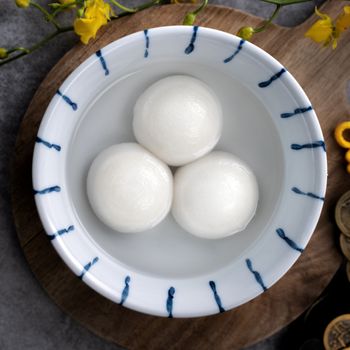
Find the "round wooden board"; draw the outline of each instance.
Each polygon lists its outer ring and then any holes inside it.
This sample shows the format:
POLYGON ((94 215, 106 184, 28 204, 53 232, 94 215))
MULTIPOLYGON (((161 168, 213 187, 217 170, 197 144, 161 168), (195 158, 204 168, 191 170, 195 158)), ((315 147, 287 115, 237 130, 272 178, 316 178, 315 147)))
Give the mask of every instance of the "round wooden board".
MULTIPOLYGON (((64 79, 84 60, 103 46, 127 34, 147 28, 165 25, 179 24, 188 9, 187 5, 171 5, 147 10, 130 17, 124 17, 103 28, 95 41, 88 46, 78 45, 65 55, 50 72, 37 91, 23 120, 18 136, 12 170, 12 188, 13 210, 19 240, 29 264, 37 279, 53 300, 66 312, 97 335, 129 349, 232 349, 241 348, 269 336, 288 324, 304 311, 320 294, 329 282, 340 265, 341 258, 336 248, 334 236, 336 232, 333 217, 333 212, 336 201, 349 187, 345 181, 349 178, 342 163, 344 152, 338 148, 333 139, 333 130, 337 122, 344 120, 349 115, 345 92, 350 63, 348 56, 350 49, 350 40, 343 39, 336 51, 324 49, 304 38, 303 34, 310 23, 291 29, 272 26, 269 31, 254 38, 254 42, 280 60, 297 79, 306 91, 314 106, 323 128, 328 149, 329 177, 327 197, 320 222, 305 252, 287 274, 264 294, 252 301, 226 313, 208 317, 192 319, 167 319, 149 316, 123 308, 97 294, 73 275, 53 249, 42 228, 34 203, 30 174, 35 135, 47 105, 64 79)), ((209 6, 200 17, 198 24, 234 33, 244 24, 256 25, 261 19, 235 10, 223 7, 209 6)), ((341 11, 341 2, 331 2, 326 9, 333 15, 341 11)))

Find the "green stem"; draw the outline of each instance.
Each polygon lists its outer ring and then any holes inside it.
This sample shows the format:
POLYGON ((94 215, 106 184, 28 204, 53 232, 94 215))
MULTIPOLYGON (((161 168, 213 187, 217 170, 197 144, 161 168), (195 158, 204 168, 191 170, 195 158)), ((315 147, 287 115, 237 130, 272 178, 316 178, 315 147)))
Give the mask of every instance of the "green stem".
POLYGON ((62 11, 73 6, 77 5, 81 5, 82 3, 81 1, 77 0, 78 1, 73 1, 69 3, 65 4, 64 4, 60 6, 56 9, 53 12, 51 16, 53 18, 62 11))
POLYGON ((191 13, 195 15, 196 15, 200 12, 207 6, 208 2, 208 0, 203 0, 201 4, 196 10, 191 13))
MULTIPOLYGON (((22 48, 20 48, 22 52, 19 54, 15 56, 9 58, 3 61, 0 61, 0 66, 1 66, 8 63, 18 59, 31 53, 35 51, 43 46, 52 39, 60 34, 73 30, 73 26, 70 26, 66 27, 62 27, 58 29, 54 32, 49 35, 39 42, 28 49, 22 48)), ((12 49, 12 52, 14 52, 14 49, 12 49)))
POLYGON ((277 16, 282 6, 283 5, 277 4, 274 11, 270 17, 270 18, 263 22, 263 23, 260 27, 254 28, 254 32, 257 33, 264 31, 272 22, 277 16))
POLYGON ((17 48, 13 48, 7 51, 8 54, 10 54, 17 51, 25 52, 29 52, 27 51, 29 50, 23 47, 15 47, 17 48))
MULTIPOLYGON (((152 1, 145 3, 139 6, 134 8, 135 12, 139 12, 141 11, 157 5, 167 4, 171 2, 168 0, 152 0, 152 1)), ((112 17, 112 20, 114 20, 121 17, 127 16, 131 14, 133 14, 129 12, 125 11, 120 13, 115 17, 112 17)))
POLYGON ((137 9, 135 8, 129 8, 121 4, 115 0, 110 0, 110 2, 122 10, 126 12, 133 13, 137 12, 137 9))
POLYGON ((40 12, 42 12, 45 17, 46 18, 48 22, 52 23, 56 28, 57 30, 60 29, 60 25, 59 24, 53 17, 49 12, 40 5, 32 1, 30 1, 30 3, 33 7, 37 8, 40 12))
MULTIPOLYGON (((55 31, 36 44, 31 47, 27 49, 22 47, 18 47, 10 50, 7 52, 12 53, 16 51, 23 51, 17 55, 4 60, 0 61, 0 66, 4 65, 18 59, 31 53, 35 51, 43 46, 52 39, 61 34, 73 30, 73 26, 61 27, 57 23, 56 27, 56 31, 55 31)), ((171 2, 168 0, 153 0, 143 4, 139 6, 134 8, 134 12, 126 11, 122 12, 115 17, 112 17, 112 20, 132 14, 132 13, 142 11, 146 9, 157 5, 168 4, 171 2)), ((44 9, 42 9, 40 5, 35 4, 31 2, 31 4, 41 10, 47 17, 46 12, 50 17, 50 22, 55 23, 51 15, 44 9)), ((74 1, 78 4, 80 4, 81 0, 74 1)), ((203 1, 206 2, 206 0, 203 1)))

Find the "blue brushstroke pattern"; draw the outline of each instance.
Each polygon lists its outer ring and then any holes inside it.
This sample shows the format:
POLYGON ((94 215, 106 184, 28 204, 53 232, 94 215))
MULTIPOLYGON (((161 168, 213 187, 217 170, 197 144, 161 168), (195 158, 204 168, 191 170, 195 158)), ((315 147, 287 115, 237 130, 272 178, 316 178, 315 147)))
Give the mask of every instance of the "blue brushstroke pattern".
POLYGON ((314 199, 318 199, 322 201, 324 201, 325 198, 314 194, 310 192, 306 192, 302 191, 296 187, 293 187, 291 190, 297 194, 304 195, 310 197, 314 199))
POLYGON ((173 318, 172 309, 173 311, 173 300, 175 292, 175 288, 174 287, 170 287, 168 291, 168 297, 166 303, 166 307, 168 314, 168 318, 173 318))
POLYGON ((123 305, 127 298, 129 294, 129 290, 130 276, 126 276, 125 281, 125 286, 122 292, 121 296, 121 300, 119 304, 122 305, 123 305))
POLYGON ((261 82, 257 85, 261 88, 263 88, 267 87, 274 81, 281 77, 286 71, 285 67, 284 69, 283 67, 279 72, 274 75, 269 79, 266 81, 261 82))
POLYGON ((283 118, 289 118, 296 115, 302 114, 306 112, 314 110, 312 106, 307 106, 309 107, 304 107, 295 109, 294 112, 287 113, 283 113, 280 115, 282 119, 283 118))
POLYGON ((213 292, 215 300, 218 306, 219 310, 220 313, 225 312, 225 310, 222 306, 221 300, 218 294, 216 289, 216 285, 214 281, 209 281, 209 284, 213 292))
POLYGON ((97 263, 99 259, 98 257, 95 257, 92 261, 88 263, 84 266, 82 271, 80 275, 77 277, 82 280, 85 275, 93 265, 97 263))
POLYGON ((53 234, 48 235, 48 236, 50 240, 54 240, 57 237, 70 232, 74 230, 75 229, 73 225, 70 226, 64 229, 62 229, 53 234))
POLYGON ((57 90, 57 94, 62 97, 65 102, 71 106, 74 111, 76 111, 78 109, 78 105, 74 102, 67 96, 63 94, 62 94, 60 90, 57 90))
POLYGON ((193 26, 193 31, 191 39, 189 44, 186 48, 184 52, 188 55, 192 53, 193 52, 195 48, 194 44, 196 40, 197 36, 198 28, 200 27, 196 26, 193 26))
POLYGON ((109 75, 109 70, 107 66, 106 62, 102 54, 101 50, 97 50, 99 51, 96 51, 96 55, 100 60, 102 67, 104 70, 106 76, 109 75))
POLYGON ((241 51, 243 46, 245 42, 245 40, 241 39, 239 45, 233 54, 227 58, 223 60, 224 63, 228 63, 229 62, 241 51))
POLYGON ((145 42, 145 46, 144 57, 147 58, 149 54, 149 45, 150 41, 148 33, 148 29, 146 29, 144 30, 145 42))
POLYGON ((299 251, 301 254, 304 250, 304 249, 298 246, 293 240, 286 236, 284 230, 280 228, 279 227, 276 231, 276 232, 280 238, 282 238, 289 246, 295 250, 299 251))
POLYGON ((47 147, 51 149, 52 148, 56 150, 57 151, 61 151, 61 146, 58 146, 60 145, 50 143, 44 140, 39 137, 36 137, 35 142, 37 143, 41 143, 47 147))
POLYGON ((49 187, 42 190, 37 190, 33 189, 33 191, 34 195, 41 194, 39 195, 47 194, 53 192, 60 192, 61 190, 60 186, 51 186, 53 187, 49 187))
POLYGON ((316 141, 312 143, 302 144, 293 144, 291 145, 291 149, 296 150, 301 150, 306 148, 308 149, 321 147, 326 153, 326 149, 325 142, 321 140, 320 141, 316 141))
POLYGON ((251 260, 250 259, 246 259, 246 264, 250 272, 254 275, 255 279, 259 285, 260 285, 264 292, 268 289, 267 288, 265 285, 259 272, 254 270, 252 264, 251 260))

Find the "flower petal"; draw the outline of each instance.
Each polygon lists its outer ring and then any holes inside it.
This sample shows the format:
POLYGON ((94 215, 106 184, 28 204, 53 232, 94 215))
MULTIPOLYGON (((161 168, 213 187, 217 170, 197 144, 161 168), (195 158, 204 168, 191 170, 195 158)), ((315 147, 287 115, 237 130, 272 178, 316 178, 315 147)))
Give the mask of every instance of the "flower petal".
POLYGON ((332 35, 333 30, 333 26, 331 21, 330 18, 328 19, 323 19, 317 20, 305 34, 305 37, 308 37, 318 43, 324 42, 330 39, 332 35))
POLYGON ((99 23, 93 19, 79 18, 75 20, 74 25, 74 30, 80 37, 81 41, 85 44, 87 44, 91 38, 95 38, 97 32, 100 27, 99 23))
POLYGON ((329 21, 331 23, 332 21, 329 15, 321 13, 318 9, 319 8, 315 7, 315 12, 321 19, 329 21))
POLYGON ((343 13, 338 16, 336 23, 336 29, 339 33, 343 32, 349 28, 350 26, 350 6, 345 6, 343 10, 343 13))
POLYGON ((106 3, 102 0, 88 0, 86 3, 86 8, 82 18, 77 18, 74 23, 74 29, 76 33, 80 36, 81 40, 84 44, 87 44, 91 38, 95 38, 96 34, 100 27, 106 24, 110 18, 111 9, 110 5, 106 3))

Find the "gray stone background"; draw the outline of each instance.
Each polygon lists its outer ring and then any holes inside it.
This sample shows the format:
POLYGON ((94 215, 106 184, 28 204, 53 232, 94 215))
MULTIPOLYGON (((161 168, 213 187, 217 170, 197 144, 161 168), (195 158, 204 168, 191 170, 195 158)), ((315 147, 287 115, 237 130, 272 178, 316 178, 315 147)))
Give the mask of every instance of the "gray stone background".
MULTIPOLYGON (((33 276, 19 246, 12 218, 9 190, 9 163, 13 154, 16 135, 22 118, 35 91, 45 76, 54 65, 78 40, 71 32, 57 38, 42 49, 31 55, 0 68, 0 189, 1 193, 0 210, 0 315, 0 350, 43 349, 47 350, 94 349, 121 349, 116 346, 101 339, 88 331, 62 312, 50 299, 33 276)), ((44 22, 38 12, 33 9, 18 9, 12 0, 0 0, 0 47, 26 46, 36 42, 51 30, 51 26, 44 22)), ((313 11, 314 2, 289 6, 282 10, 276 22, 286 26, 294 26, 304 21, 313 11)), ((260 16, 268 16, 274 8, 270 5, 258 0, 214 0, 209 2, 238 8, 260 16)), ((248 349, 251 350, 282 349, 282 340, 291 336, 287 328, 272 337, 248 349)), ((144 1, 123 1, 128 7, 144 1)), ((37 1, 44 4, 48 1, 37 1)))

